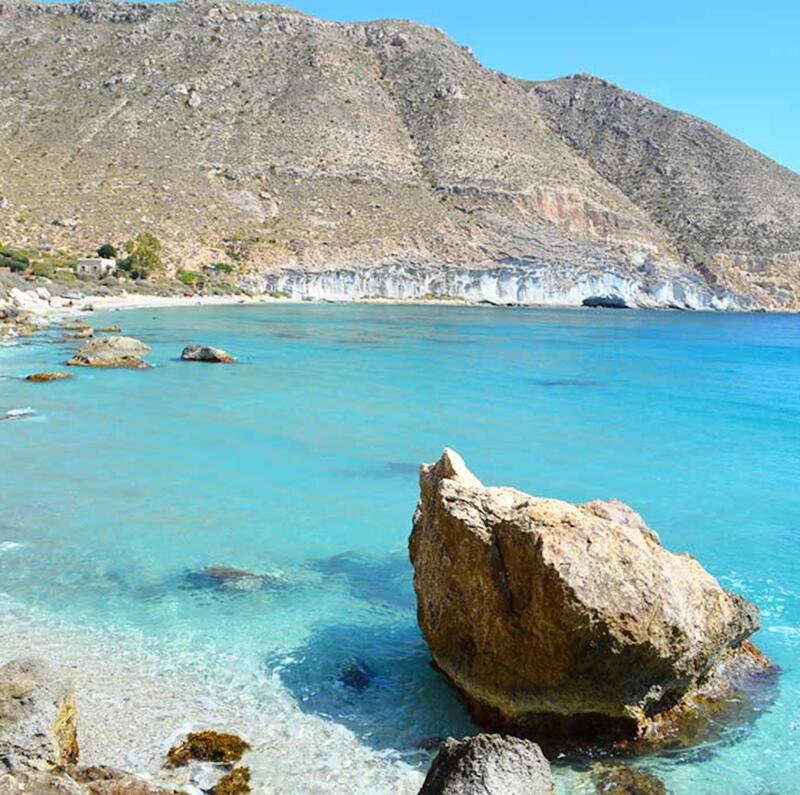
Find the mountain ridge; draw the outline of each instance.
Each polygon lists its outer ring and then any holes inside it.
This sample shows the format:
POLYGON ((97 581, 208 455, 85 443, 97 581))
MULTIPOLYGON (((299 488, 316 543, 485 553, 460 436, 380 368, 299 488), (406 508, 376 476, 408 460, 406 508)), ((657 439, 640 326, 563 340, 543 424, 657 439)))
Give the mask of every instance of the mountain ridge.
POLYGON ((309 290, 307 274, 318 274, 315 296, 355 297, 363 289, 418 295, 420 290, 507 303, 582 301, 601 291, 625 292, 628 305, 785 309, 800 309, 800 175, 765 170, 760 155, 711 125, 617 88, 601 78, 573 76, 550 81, 526 81, 487 69, 440 30, 401 19, 348 24, 321 20, 285 6, 206 1, 175 4, 93 2, 54 5, 0 2, 0 58, 9 66, 0 81, 0 177, 0 240, 90 251, 98 242, 123 240, 146 228, 162 237, 172 265, 191 268, 221 258, 231 257, 248 289, 309 290), (662 113, 685 145, 677 150, 647 126, 662 113), (716 152, 736 152, 735 167, 724 171, 716 152), (712 167, 720 171, 719 179, 701 173, 712 167), (628 133, 621 148, 615 127, 628 133), (621 123, 618 104, 628 108, 621 123))

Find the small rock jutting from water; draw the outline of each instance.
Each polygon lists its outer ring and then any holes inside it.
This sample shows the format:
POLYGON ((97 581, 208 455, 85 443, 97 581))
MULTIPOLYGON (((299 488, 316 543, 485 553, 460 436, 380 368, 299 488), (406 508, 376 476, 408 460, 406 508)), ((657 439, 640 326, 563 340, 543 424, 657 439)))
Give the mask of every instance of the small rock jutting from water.
POLYGON ((56 371, 52 372, 47 372, 35 373, 27 375, 25 380, 36 383, 48 382, 53 381, 67 379, 72 377, 71 373, 67 371, 56 371))
POLYGON ((183 741, 169 750, 167 758, 168 764, 173 767, 177 767, 185 765, 192 761, 211 762, 221 764, 231 764, 239 761, 246 750, 250 748, 249 744, 237 735, 209 730, 205 731, 189 733, 183 741))
POLYGON ((98 328, 94 329, 95 332, 104 333, 118 333, 122 332, 120 326, 116 325, 112 325, 106 327, 98 328))
POLYGON ((70 366, 80 366, 102 368, 146 368, 151 366, 145 361, 141 357, 150 351, 149 347, 133 337, 114 336, 91 340, 83 345, 77 353, 66 363, 70 366))
POLYGON ((555 790, 549 764, 538 745, 528 740, 497 735, 483 734, 460 740, 451 738, 446 740, 433 761, 418 795, 553 795, 555 790))
POLYGON ((65 335, 65 339, 89 339, 94 337, 94 330, 88 327, 72 333, 65 335))
POLYGON ((757 607, 725 589, 690 555, 669 553, 639 515, 620 501, 595 501, 582 506, 532 496, 508 487, 484 487, 455 452, 446 449, 438 462, 421 467, 419 499, 410 540, 419 623, 437 666, 463 694, 474 719, 483 726, 549 742, 579 736, 622 741, 642 740, 660 742, 681 739, 685 724, 701 722, 744 700, 741 694, 774 677, 774 667, 747 639, 759 626, 757 607))
POLYGON ((185 361, 194 361, 212 363, 231 363, 236 360, 224 350, 212 346, 202 345, 189 345, 182 350, 181 359, 185 361))

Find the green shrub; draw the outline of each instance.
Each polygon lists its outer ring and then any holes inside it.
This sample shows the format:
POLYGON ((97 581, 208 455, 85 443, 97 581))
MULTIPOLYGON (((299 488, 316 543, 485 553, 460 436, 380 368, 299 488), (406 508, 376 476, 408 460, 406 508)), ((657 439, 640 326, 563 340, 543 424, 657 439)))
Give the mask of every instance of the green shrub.
POLYGON ((49 262, 40 261, 32 264, 31 267, 31 272, 36 276, 41 277, 52 278, 55 274, 55 268, 53 264, 49 262))
POLYGON ((179 281, 186 285, 192 285, 196 282, 199 277, 199 274, 195 272, 180 270, 177 275, 179 281))
POLYGON ((130 261, 129 271, 134 278, 145 278, 153 272, 163 268, 161 257, 162 243, 156 236, 148 232, 143 232, 133 239, 125 242, 125 250, 130 261))
POLYGON ((102 258, 111 259, 115 259, 117 256, 117 251, 116 247, 109 243, 106 243, 98 247, 97 252, 98 257, 102 258))
POLYGON ((0 244, 0 267, 6 267, 15 272, 25 270, 30 264, 31 257, 36 255, 36 252, 29 250, 16 248, 0 244))
POLYGON ((28 266, 28 262, 0 253, 0 267, 7 267, 13 272, 24 271, 28 266))
POLYGON ((231 273, 234 269, 233 265, 225 262, 217 262, 215 263, 211 263, 210 267, 214 269, 217 273, 231 273))

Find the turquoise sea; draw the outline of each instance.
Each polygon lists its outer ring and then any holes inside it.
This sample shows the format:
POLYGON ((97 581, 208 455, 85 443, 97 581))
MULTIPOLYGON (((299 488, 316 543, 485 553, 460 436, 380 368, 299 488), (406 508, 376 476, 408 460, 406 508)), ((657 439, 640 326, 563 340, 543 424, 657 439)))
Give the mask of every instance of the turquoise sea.
MULTIPOLYGON (((32 407, 30 418, 0 422, 0 661, 37 644, 78 671, 91 658, 103 673, 83 673, 86 688, 95 679, 104 697, 89 704, 95 716, 123 698, 131 726, 141 725, 148 741, 115 762, 152 766, 158 738, 223 714, 234 703, 258 719, 242 727, 263 759, 256 778, 262 792, 415 792, 430 756, 418 747, 426 738, 474 732, 448 685, 432 669, 417 627, 406 544, 417 495, 417 466, 452 446, 483 481, 574 501, 618 496, 642 513, 669 549, 692 552, 718 579, 760 605, 763 625, 755 641, 783 668, 775 701, 752 721, 722 730, 705 745, 635 758, 631 763, 656 773, 679 795, 787 795, 800 789, 800 316, 401 306, 275 304, 262 306, 138 310, 88 317, 98 327, 113 321, 152 346, 151 371, 76 371, 70 381, 36 385, 18 379, 30 371, 57 369, 77 344, 57 332, 0 350, 0 411, 32 407), (188 341, 220 345, 240 359, 232 367, 182 363, 177 356, 188 341), (222 564, 251 570, 266 577, 225 588, 201 574, 203 567, 222 564), (171 693, 157 704, 129 682, 140 664, 142 681, 171 693)), ((561 793, 592 792, 581 765, 555 759, 561 793)))

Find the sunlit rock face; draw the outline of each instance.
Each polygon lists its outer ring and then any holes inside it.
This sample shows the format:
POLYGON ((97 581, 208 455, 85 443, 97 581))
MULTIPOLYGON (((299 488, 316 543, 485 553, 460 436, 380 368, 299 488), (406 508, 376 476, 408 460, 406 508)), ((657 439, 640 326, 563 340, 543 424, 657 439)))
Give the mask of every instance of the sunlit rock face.
POLYGON ((717 310, 747 309, 750 301, 724 290, 711 288, 692 275, 634 279, 611 269, 594 272, 580 268, 570 269, 553 265, 512 264, 491 268, 429 267, 395 264, 370 268, 342 268, 327 270, 284 269, 278 272, 245 277, 242 281, 243 288, 254 294, 273 292, 285 294, 293 298, 342 301, 378 298, 403 300, 450 299, 502 305, 591 306, 717 310))
POLYGON ((573 734, 656 740, 671 734, 680 720, 699 711, 706 700, 725 700, 742 679, 769 669, 770 663, 746 640, 759 626, 757 607, 725 589, 691 555, 670 553, 637 513, 619 501, 595 501, 582 505, 535 497, 507 487, 484 487, 454 451, 445 450, 439 461, 421 468, 420 496, 410 541, 419 623, 437 667, 463 692, 474 718, 486 726, 545 739, 555 731, 573 734))

